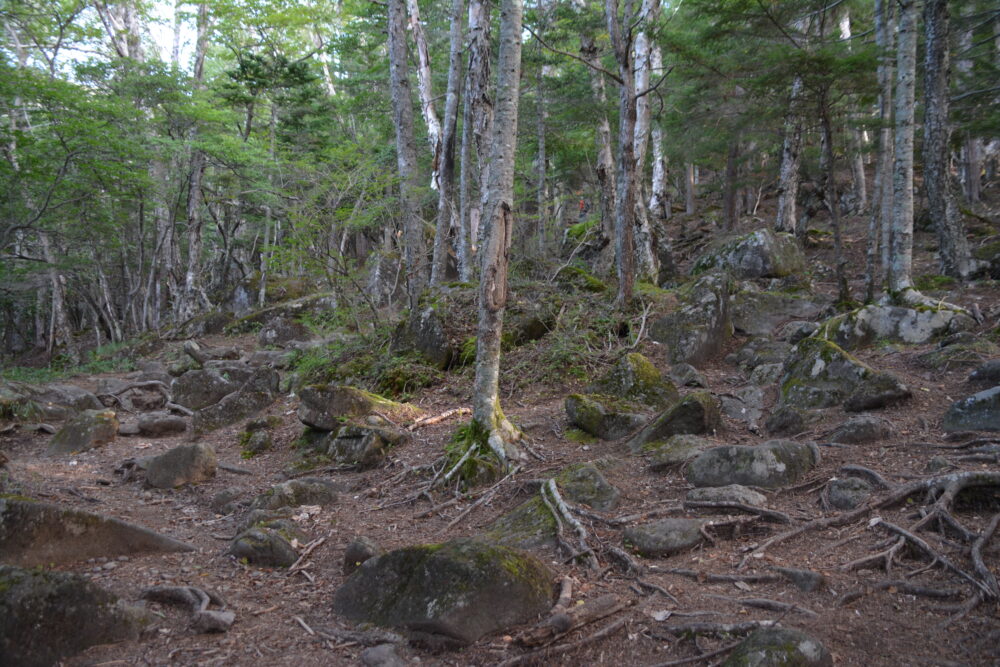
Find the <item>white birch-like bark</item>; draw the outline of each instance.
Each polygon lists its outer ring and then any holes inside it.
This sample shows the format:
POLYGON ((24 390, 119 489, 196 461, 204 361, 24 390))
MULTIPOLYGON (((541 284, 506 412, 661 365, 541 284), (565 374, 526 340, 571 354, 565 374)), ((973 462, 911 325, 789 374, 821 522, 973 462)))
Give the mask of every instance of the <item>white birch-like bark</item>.
POLYGON ((894 139, 891 125, 892 102, 893 60, 891 53, 893 42, 893 23, 892 4, 886 0, 875 0, 875 22, 876 44, 879 53, 877 67, 879 120, 878 149, 876 158, 869 223, 865 294, 866 302, 874 300, 876 288, 882 284, 884 273, 889 262, 891 216, 893 197, 891 178, 894 151, 893 146, 894 139))
MULTIPOLYGON (((978 202, 981 198, 982 141, 979 137, 967 136, 963 139, 960 151, 960 174, 965 198, 971 202, 978 202)), ((957 45, 959 54, 967 54, 973 49, 973 34, 969 28, 960 32, 957 45)), ((961 57, 956 62, 956 69, 962 78, 966 77, 971 74, 973 65, 972 60, 967 57, 961 57)), ((971 13, 973 9, 973 5, 965 5, 966 12, 971 13)), ((1000 45, 1000 35, 997 40, 1000 45)))
MULTIPOLYGON (((651 192, 649 204, 650 215, 655 219, 666 220, 671 217, 671 206, 667 186, 667 167, 664 146, 665 137, 661 125, 657 123, 651 127, 652 161, 652 169, 651 192)), ((662 48, 657 45, 652 48, 650 57, 651 69, 656 75, 662 75, 663 67, 662 48)))
POLYGON ((917 0, 896 0, 899 12, 897 44, 894 135, 893 194, 892 227, 888 283, 889 289, 895 296, 912 289, 912 257, 914 202, 913 181, 914 117, 917 35, 917 0))
POLYGON ((657 240, 651 225, 642 192, 642 183, 644 178, 650 133, 651 115, 649 90, 651 83, 651 49, 649 35, 646 29, 655 23, 659 15, 660 7, 660 0, 643 0, 638 19, 643 29, 637 33, 634 45, 634 94, 638 96, 635 103, 636 109, 636 121, 634 130, 635 166, 636 177, 639 183, 639 190, 636 195, 636 220, 634 242, 636 254, 636 272, 638 280, 649 280, 655 284, 658 280, 660 268, 656 250, 657 240))
POLYGON ((512 461, 523 459, 523 455, 514 444, 521 434, 504 416, 499 402, 499 370, 500 346, 504 313, 508 295, 508 268, 514 221, 513 180, 518 117, 519 85, 521 64, 522 0, 502 0, 495 116, 489 159, 492 165, 485 199, 482 268, 478 296, 479 321, 477 335, 476 373, 473 397, 473 420, 488 432, 488 444, 501 463, 508 465, 512 461))
POLYGON ((403 0, 389 0, 388 11, 389 56, 390 62, 390 88, 396 134, 397 168, 400 181, 400 212, 402 221, 404 242, 403 258, 409 306, 412 311, 416 310, 423 286, 426 260, 422 224, 418 214, 417 196, 416 151, 414 136, 412 104, 408 74, 408 53, 405 34, 406 12, 403 0))
POLYGON ((421 22, 419 8, 417 0, 406 0, 409 17, 409 26, 414 42, 417 58, 417 73, 418 91, 421 104, 421 112, 427 128, 428 141, 432 155, 432 174, 431 187, 437 189, 439 185, 438 175, 442 149, 442 126, 435 107, 428 46, 421 22))
MULTIPOLYGON (((493 105, 490 93, 491 87, 490 64, 490 11, 489 0, 469 0, 468 23, 469 39, 467 48, 469 55, 466 88, 470 106, 472 138, 479 168, 480 210, 485 204, 485 199, 488 189, 490 165, 490 141, 492 137, 493 115, 493 105)), ((474 234, 472 243, 481 246, 481 234, 474 234)), ((470 221, 476 216, 470 212, 470 221)))
POLYGON ((475 237, 471 227, 472 208, 471 187, 472 170, 470 162, 472 151, 471 106, 469 100, 468 88, 466 87, 462 102, 462 132, 460 148, 459 169, 459 216, 457 232, 457 256, 459 279, 463 282, 467 282, 471 279, 474 265, 472 244, 475 237))
POLYGON ((684 179, 685 185, 685 211, 687 215, 694 215, 696 212, 696 191, 697 187, 696 170, 696 166, 692 163, 685 164, 685 175, 684 179))
MULTIPOLYGON (((867 209, 868 203, 867 185, 864 164, 862 130, 855 125, 848 129, 851 154, 850 161, 857 212, 862 212, 867 209)), ((852 36, 850 10, 846 7, 840 12, 839 21, 840 36, 848 45, 848 51, 852 50, 850 41, 852 36)))
POLYGON ((925 43, 924 78, 924 144, 923 148, 924 166, 923 175, 932 221, 937 233, 942 274, 965 280, 970 275, 973 263, 966 234, 951 185, 949 166, 951 127, 948 120, 949 100, 949 44, 950 22, 946 0, 925 0, 924 13, 925 43))
POLYGON ((612 148, 610 124, 606 113, 607 99, 604 76, 599 70, 599 52, 592 35, 581 35, 580 53, 582 58, 588 63, 591 87, 595 101, 600 110, 597 121, 597 129, 595 139, 597 146, 597 158, 595 168, 600 190, 601 222, 603 239, 608 240, 615 238, 616 182, 614 159, 612 148))
POLYGON ((799 184, 799 168, 800 162, 802 122, 797 106, 802 93, 803 83, 801 77, 796 76, 793 81, 784 123, 784 134, 779 172, 777 214, 776 213, 775 229, 781 232, 798 233, 797 207, 797 196, 799 184))

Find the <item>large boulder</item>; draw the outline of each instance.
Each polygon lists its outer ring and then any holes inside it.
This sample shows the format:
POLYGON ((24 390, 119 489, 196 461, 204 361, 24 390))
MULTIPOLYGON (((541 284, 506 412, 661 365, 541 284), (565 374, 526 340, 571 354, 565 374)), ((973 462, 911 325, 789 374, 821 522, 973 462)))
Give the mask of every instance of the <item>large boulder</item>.
POLYGON ((432 365, 442 369, 448 368, 457 356, 447 335, 441 319, 432 305, 415 311, 405 320, 399 324, 393 336, 392 347, 394 351, 413 351, 418 353, 432 365))
POLYGON ((831 442, 849 444, 863 444, 885 439, 892 436, 895 431, 892 422, 884 418, 873 415, 862 414, 852 417, 834 429, 827 437, 831 442))
POLYGON ((674 364, 681 363, 699 364, 721 350, 732 333, 732 324, 729 311, 729 280, 726 275, 713 273, 701 277, 677 290, 679 304, 675 310, 654 321, 650 327, 649 336, 653 341, 666 345, 670 362, 674 364))
POLYGON ((823 323, 817 335, 832 341, 846 350, 852 350, 871 345, 878 341, 895 342, 909 344, 922 344, 942 335, 968 329, 975 325, 975 321, 968 315, 952 309, 944 308, 933 309, 929 308, 914 309, 892 306, 869 305, 851 312, 837 316, 823 323))
MULTIPOLYGON (((148 437, 160 437, 173 435, 184 433, 187 428, 188 422, 185 418, 166 412, 155 412, 141 415, 136 423, 136 427, 138 434, 148 437)), ((120 428, 119 433, 123 433, 120 428)))
POLYGON ((655 418, 628 442, 628 447, 633 454, 642 451, 643 447, 652 443, 666 440, 675 435, 711 433, 721 427, 720 406, 719 400, 707 391, 696 391, 689 394, 682 400, 655 418))
POLYGON ((651 471, 656 472, 664 471, 690 460, 702 452, 714 446, 712 442, 699 436, 687 434, 671 436, 665 440, 655 440, 642 446, 638 452, 649 457, 651 471))
POLYGON ((613 396, 598 394, 572 394, 565 399, 565 408, 570 424, 589 434, 605 440, 614 440, 624 437, 641 427, 646 422, 646 416, 641 413, 639 406, 613 396))
POLYGON ((126 607, 116 595, 97 586, 77 574, 4 566, 0 566, 0 664, 21 667, 49 667, 91 646, 136 639, 148 621, 139 609, 126 607))
POLYGON ((722 667, 832 667, 833 659, 825 647, 820 641, 801 631, 795 629, 778 627, 769 627, 756 630, 740 643, 724 662, 722 667))
POLYGON ((260 526, 253 526, 241 533, 234 539, 226 553, 236 559, 252 565, 263 567, 273 567, 288 568, 298 560, 299 555, 291 544, 281 533, 278 529, 260 526))
POLYGON ((701 531, 704 521, 681 518, 670 518, 626 528, 623 533, 624 542, 637 553, 648 558, 665 557, 692 548, 701 542, 704 538, 701 531))
POLYGON ((830 506, 837 509, 848 510, 858 507, 870 497, 873 491, 871 483, 862 479, 849 477, 841 479, 834 479, 829 482, 827 489, 827 498, 830 506))
POLYGON ((224 397, 237 390, 237 384, 225 378, 215 370, 198 369, 188 371, 172 381, 171 388, 172 397, 174 402, 191 410, 200 410, 216 403, 224 397))
POLYGON ((195 443, 187 445, 181 445, 153 458, 147 463, 146 478, 149 485, 156 488, 173 488, 187 484, 196 484, 213 478, 216 474, 217 464, 216 453, 210 445, 202 443, 195 443))
POLYGON ((974 430, 995 431, 1000 431, 1000 386, 996 386, 955 402, 950 406, 945 414, 942 427, 946 431, 970 431, 974 430))
POLYGON ((764 400, 764 391, 758 386, 752 385, 736 389, 729 393, 720 396, 722 413, 731 419, 745 423, 751 431, 756 431, 760 420, 763 414, 764 400))
POLYGON ((778 363, 782 363, 788 358, 793 346, 786 342, 773 340, 767 337, 759 337, 750 340, 736 352, 732 359, 745 373, 749 374, 760 366, 778 363))
POLYGON ((279 375, 273 368, 261 367, 254 370, 248 380, 236 391, 226 396, 216 403, 195 412, 192 424, 193 430, 198 434, 221 428, 255 415, 273 403, 278 389, 279 375))
POLYGON ((690 461, 685 471, 686 480, 696 487, 714 487, 735 484, 768 488, 778 488, 792 484, 820 462, 819 448, 813 443, 806 443, 787 440, 772 440, 756 446, 722 446, 707 450, 690 461))
POLYGON ((968 382, 979 385, 992 386, 996 386, 1000 385, 1000 358, 988 360, 976 367, 970 374, 968 378, 968 382))
POLYGON ((56 421, 68 419, 84 410, 101 410, 104 406, 98 398, 90 392, 74 385, 54 384, 37 386, 26 383, 7 381, 0 378, 0 418, 8 418, 23 421, 42 419, 56 421))
POLYGON ((289 342, 306 340, 312 337, 307 327, 299 321, 282 317, 278 317, 263 325, 257 335, 258 344, 262 347, 271 346, 283 348, 288 346, 289 342))
POLYGON ((763 292, 745 289, 735 293, 731 298, 731 311, 732 321, 735 331, 753 336, 764 336, 773 334, 778 327, 790 320, 811 320, 819 316, 825 309, 826 305, 806 296, 777 292, 763 292))
POLYGON ((697 275, 713 269, 723 269, 739 279, 750 279, 771 277, 778 278, 806 272, 807 264, 804 254, 793 236, 774 232, 769 229, 761 229, 751 233, 731 240, 697 258, 692 268, 692 274, 697 275))
POLYGON ((897 377, 890 373, 875 370, 852 356, 835 344, 822 338, 810 337, 799 342, 793 349, 791 355, 785 363, 778 405, 802 409, 826 408, 842 404, 847 411, 860 411, 884 407, 910 398, 911 392, 897 377))
POLYGON ((276 485, 253 500, 251 504, 251 509, 275 510, 284 507, 295 507, 303 505, 319 505, 324 506, 334 504, 337 500, 342 488, 332 481, 320 478, 308 477, 286 481, 276 485))
POLYGON ((191 546, 141 527, 117 519, 30 500, 0 497, 0 563, 29 567, 38 565, 67 564, 99 557, 111 557, 147 552, 181 552, 194 550, 191 546))
POLYGON ((412 639, 439 646, 467 645, 488 634, 533 621, 549 609, 552 602, 552 573, 536 558, 503 546, 465 539, 439 544, 405 547, 365 561, 334 594, 334 610, 352 621, 393 628, 408 633, 412 639))
POLYGON ((606 375, 592 385, 588 390, 592 393, 602 394, 637 401, 656 407, 664 407, 679 400, 679 396, 676 386, 659 371, 648 358, 638 353, 628 353, 621 358, 606 375))
POLYGON ((420 410, 412 405, 396 402, 354 387, 332 384, 307 386, 301 390, 298 417, 301 422, 310 427, 326 431, 337 431, 348 418, 369 416, 376 413, 395 420, 412 419, 420 414, 420 410))
POLYGON ((309 448, 328 457, 335 463, 357 466, 360 470, 378 466, 385 458, 390 448, 403 443, 408 439, 408 434, 391 428, 350 422, 331 432, 313 431, 305 436, 306 441, 313 439, 309 444, 309 448))
POLYGON ((85 410, 65 424, 50 440, 47 450, 48 455, 54 455, 69 454, 84 451, 104 445, 114 440, 118 432, 119 423, 115 412, 110 410, 85 410))

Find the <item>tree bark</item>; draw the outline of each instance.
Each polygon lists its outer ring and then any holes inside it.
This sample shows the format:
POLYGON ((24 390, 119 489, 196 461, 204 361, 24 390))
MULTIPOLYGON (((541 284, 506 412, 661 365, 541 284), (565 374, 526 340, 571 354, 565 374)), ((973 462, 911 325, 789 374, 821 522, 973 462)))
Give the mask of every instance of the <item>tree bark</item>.
MULTIPOLYGON (((848 130, 851 153, 850 158, 853 186, 857 212, 861 213, 867 209, 868 204, 867 185, 864 166, 862 130, 854 124, 848 130)), ((851 27, 850 10, 845 6, 840 15, 839 22, 841 40, 846 42, 850 51, 852 34, 851 27)))
POLYGON ((633 94, 637 95, 636 101, 635 146, 635 171, 638 184, 638 189, 635 196, 636 218, 634 243, 636 249, 637 279, 645 279, 657 284, 659 273, 659 259, 657 255, 657 240, 651 225, 642 192, 642 186, 649 143, 651 119, 650 100, 648 93, 651 83, 651 49, 649 36, 645 28, 654 23, 659 15, 660 4, 659 0, 643 0, 638 19, 643 27, 636 35, 634 47, 634 75, 635 81, 633 94))
POLYGON ((388 0, 388 21, 390 76, 390 89, 396 134, 397 168, 400 181, 400 211, 404 235, 403 263, 406 274, 407 295, 411 311, 416 309, 423 286, 426 261, 422 222, 419 217, 417 201, 418 186, 416 168, 416 151, 414 137, 412 103, 408 75, 408 56, 405 31, 406 11, 403 0, 388 0))
POLYGON ((488 432, 488 445, 503 465, 524 457, 515 444, 520 434, 504 415, 499 403, 499 369, 500 345, 504 313, 508 295, 507 275, 514 222, 513 188, 521 56, 522 10, 521 0, 502 0, 501 15, 496 112, 489 159, 492 166, 486 196, 482 253, 482 269, 478 295, 479 322, 478 327, 475 381, 473 399, 473 420, 488 432))
POLYGON ((462 131, 460 152, 459 191, 459 217, 457 229, 457 255, 459 279, 464 282, 470 281, 473 273, 473 255, 472 246, 474 238, 471 228, 472 201, 470 190, 471 166, 470 162, 472 151, 471 108, 468 84, 467 76, 462 102, 462 131))
POLYGON ((952 189, 949 168, 950 142, 951 130, 948 119, 949 101, 949 40, 950 25, 947 0, 925 0, 924 13, 925 40, 924 85, 925 98, 924 111, 924 181, 932 220, 938 236, 942 274, 965 280, 972 271, 972 260, 968 242, 952 189))
MULTIPOLYGON (((469 59, 466 88, 470 106, 472 137, 479 168, 480 210, 484 207, 488 189, 490 165, 490 141, 492 137, 493 115, 493 106, 490 94, 490 9, 489 0, 469 0, 469 40, 468 47, 469 59)), ((482 229, 473 243, 481 246, 482 229)), ((475 217, 470 214, 470 221, 475 217)))
POLYGON ((581 35, 580 53, 582 58, 588 63, 591 87, 595 101, 600 109, 595 137, 597 148, 597 158, 595 168, 600 190, 600 201, 602 242, 615 238, 616 184, 616 179, 611 139, 610 125, 606 111, 607 99, 604 76, 599 70, 599 52, 592 35, 581 35))
POLYGON ((737 137, 732 140, 728 150, 725 170, 723 192, 723 224, 728 231, 735 228, 739 221, 737 202, 737 182, 738 174, 739 142, 737 137))
POLYGON ((888 288, 895 296, 912 288, 912 251, 914 204, 913 181, 914 119, 917 34, 917 0, 897 0, 899 15, 895 101, 895 121, 893 181, 893 201, 890 259, 888 270, 888 288))
POLYGON ((777 231, 785 232, 798 234, 798 224, 796 202, 799 184, 799 175, 802 123, 797 107, 802 93, 803 83, 801 77, 796 76, 792 84, 784 126, 784 134, 781 159, 779 168, 778 199, 775 227, 777 231))
POLYGON ((876 160, 869 223, 865 293, 865 299, 868 303, 874 300, 876 288, 882 285, 884 273, 889 263, 890 227, 893 193, 891 178, 894 150, 891 124, 892 100, 893 62, 891 55, 893 35, 892 3, 885 0, 875 0, 875 19, 876 45, 879 52, 877 74, 879 93, 878 99, 879 117, 878 151, 876 160))
MULTIPOLYGON (((664 221, 670 218, 672 211, 667 186, 667 167, 664 149, 664 135, 661 125, 658 123, 653 125, 651 132, 652 156, 653 161, 652 166, 651 194, 649 204, 650 215, 656 220, 664 221)), ((663 72, 663 67, 662 49, 656 44, 651 50, 651 71, 656 72, 663 72)))
POLYGON ((838 303, 846 305, 852 301, 846 274, 846 260, 843 250, 839 204, 836 188, 833 137, 829 106, 827 101, 828 91, 823 89, 819 99, 819 113, 821 129, 821 163, 820 168, 823 180, 823 197, 831 218, 831 224, 834 235, 834 250, 835 272, 838 289, 838 303))
POLYGON ((451 25, 450 32, 449 64, 443 126, 441 130, 438 175, 439 198, 433 250, 430 285, 437 285, 444 281, 447 268, 449 243, 449 233, 455 217, 455 149, 462 50, 463 0, 452 0, 450 16, 451 25))
POLYGON ((696 212, 696 191, 697 185, 696 180, 696 166, 692 163, 687 163, 685 170, 685 211, 687 215, 694 215, 696 212))

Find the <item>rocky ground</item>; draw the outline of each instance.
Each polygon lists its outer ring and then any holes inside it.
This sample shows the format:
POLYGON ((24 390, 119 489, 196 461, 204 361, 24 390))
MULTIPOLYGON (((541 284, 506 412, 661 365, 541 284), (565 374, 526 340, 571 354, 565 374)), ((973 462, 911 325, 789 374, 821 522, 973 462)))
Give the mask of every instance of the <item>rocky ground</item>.
MULTIPOLYGON (((335 386, 291 388, 282 344, 304 334, 286 310, 251 335, 200 335, 167 343, 130 373, 70 379, 76 390, 0 384, 7 420, 0 422, 0 562, 49 571, 0 571, 0 656, 42 656, 36 664, 318 665, 323 664, 752 664, 759 655, 794 657, 804 664, 989 664, 999 662, 996 573, 1000 536, 991 539, 1000 515, 999 285, 991 280, 931 292, 936 304, 897 309, 870 307, 832 318, 830 278, 817 269, 831 251, 822 243, 803 254, 792 241, 759 233, 701 257, 687 286, 649 298, 655 305, 625 334, 626 343, 587 379, 554 381, 530 375, 538 345, 512 349, 502 394, 505 411, 525 432, 526 458, 515 474, 480 480, 462 493, 455 458, 441 459, 470 402, 471 369, 457 369, 401 405, 335 386), (74 616, 52 601, 72 597, 88 612, 74 616), (75 573, 101 589, 63 581, 54 572, 75 573), (66 514, 67 509, 118 519, 133 526, 66 514), (31 630, 26 608, 45 620, 31 630), (103 590, 135 606, 123 611, 103 590), (977 404, 957 403, 981 391, 977 404), (800 279, 812 267, 813 285, 800 279), (77 646, 67 636, 90 638, 77 646)), ((438 324, 411 322, 416 347, 438 324)), ((856 262, 864 240, 847 235, 856 262)))

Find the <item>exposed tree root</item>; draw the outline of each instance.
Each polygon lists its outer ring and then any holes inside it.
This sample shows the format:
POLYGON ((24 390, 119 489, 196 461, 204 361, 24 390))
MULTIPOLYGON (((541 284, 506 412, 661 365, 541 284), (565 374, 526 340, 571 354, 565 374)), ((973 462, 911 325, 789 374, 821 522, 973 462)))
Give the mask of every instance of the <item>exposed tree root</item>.
POLYGON ((699 508, 722 509, 733 509, 749 513, 754 514, 766 520, 780 523, 789 524, 793 522, 788 515, 781 512, 753 506, 742 503, 736 502, 694 501, 685 501, 684 507, 695 509, 699 508))
POLYGON ((888 590, 893 589, 900 593, 922 597, 945 600, 961 597, 962 593, 959 589, 938 589, 917 585, 905 580, 886 580, 866 585, 862 588, 853 590, 845 593, 838 598, 836 605, 841 607, 851 603, 872 592, 888 590))
POLYGON ((519 644, 531 647, 545 645, 574 630, 618 612, 627 607, 630 603, 620 601, 615 594, 608 594, 595 598, 589 599, 578 605, 561 607, 557 604, 552 613, 547 619, 520 634, 516 640, 519 644))

